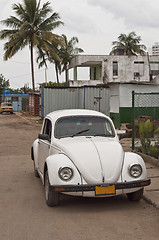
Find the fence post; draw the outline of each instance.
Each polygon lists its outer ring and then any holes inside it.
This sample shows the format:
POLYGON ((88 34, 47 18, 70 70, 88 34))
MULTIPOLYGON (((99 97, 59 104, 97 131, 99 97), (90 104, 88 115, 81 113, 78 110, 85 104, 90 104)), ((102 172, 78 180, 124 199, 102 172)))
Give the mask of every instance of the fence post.
POLYGON ((86 99, 85 86, 84 88, 84 96, 83 109, 85 109, 86 99))
POLYGON ((42 86, 41 89, 41 118, 44 119, 44 86, 42 86))
POLYGON ((135 103, 134 105, 135 101, 135 91, 132 91, 132 149, 133 151, 135 146, 134 145, 134 138, 135 124, 135 105, 134 107, 135 103))

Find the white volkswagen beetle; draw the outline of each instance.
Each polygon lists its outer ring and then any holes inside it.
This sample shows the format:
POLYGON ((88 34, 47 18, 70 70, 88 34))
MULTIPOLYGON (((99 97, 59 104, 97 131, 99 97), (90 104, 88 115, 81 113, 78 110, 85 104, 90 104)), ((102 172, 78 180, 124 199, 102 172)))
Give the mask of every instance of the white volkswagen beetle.
POLYGON ((103 114, 96 111, 75 109, 77 110, 61 110, 53 112, 47 115, 44 120, 41 132, 38 137, 38 139, 34 141, 31 151, 32 159, 34 162, 34 168, 35 176, 41 178, 45 188, 45 195, 47 206, 53 206, 58 205, 60 193, 86 197, 105 197, 123 194, 127 194, 129 200, 138 201, 140 200, 143 194, 143 188, 150 184, 150 179, 147 178, 146 168, 143 159, 137 154, 129 152, 124 152, 119 140, 113 124, 110 118, 103 114))

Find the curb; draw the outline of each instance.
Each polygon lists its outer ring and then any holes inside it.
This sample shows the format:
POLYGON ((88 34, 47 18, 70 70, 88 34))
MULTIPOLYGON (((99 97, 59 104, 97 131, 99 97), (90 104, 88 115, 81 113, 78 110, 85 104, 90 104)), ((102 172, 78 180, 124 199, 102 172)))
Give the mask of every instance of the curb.
MULTIPOLYGON (((159 160, 155 158, 142 153, 141 152, 133 151, 135 153, 141 156, 145 162, 149 163, 156 167, 159 167, 159 160)), ((153 197, 150 197, 145 193, 142 198, 148 203, 150 204, 157 209, 159 209, 159 204, 157 202, 159 201, 155 201, 154 202, 153 197)))
POLYGON ((15 112, 15 115, 21 118, 29 123, 30 125, 39 126, 41 124, 37 124, 32 122, 28 119, 24 117, 20 114, 15 112))
POLYGON ((142 198, 147 202, 156 208, 159 209, 159 204, 155 203, 157 202, 152 201, 152 199, 150 199, 150 198, 145 196, 144 194, 142 198))
POLYGON ((19 114, 18 115, 15 111, 15 115, 21 118, 26 121, 30 124, 32 124, 30 121, 19 114))

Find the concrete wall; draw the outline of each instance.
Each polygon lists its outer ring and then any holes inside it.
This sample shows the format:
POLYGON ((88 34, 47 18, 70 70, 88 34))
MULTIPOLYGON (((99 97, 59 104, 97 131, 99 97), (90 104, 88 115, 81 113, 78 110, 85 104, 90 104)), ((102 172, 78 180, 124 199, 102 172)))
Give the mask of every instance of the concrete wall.
MULTIPOLYGON (((134 91, 137 93, 153 93, 151 92, 159 93, 159 85, 151 84, 126 84, 122 83, 118 84, 119 83, 115 83, 113 84, 109 84, 110 90, 110 116, 112 119, 116 127, 120 127, 121 122, 122 123, 131 123, 132 113, 132 91, 134 91)), ((148 99, 142 104, 146 104, 141 107, 146 107, 149 112, 150 112, 148 108, 152 108, 154 104, 154 103, 148 99)), ((158 98, 158 95, 156 95, 156 98, 158 98)))
POLYGON ((103 76, 106 83, 113 82, 130 82, 134 81, 141 82, 149 82, 149 64, 147 56, 137 56, 139 57, 134 56, 128 57, 130 56, 108 56, 107 61, 105 60, 103 64, 104 74, 103 76), (143 62, 143 74, 142 74, 138 76, 134 76, 134 72, 138 71, 135 69, 138 68, 140 69, 142 64, 136 64, 133 62, 139 62, 139 63, 143 62), (117 62, 118 64, 118 75, 114 76, 113 75, 113 62, 117 62))

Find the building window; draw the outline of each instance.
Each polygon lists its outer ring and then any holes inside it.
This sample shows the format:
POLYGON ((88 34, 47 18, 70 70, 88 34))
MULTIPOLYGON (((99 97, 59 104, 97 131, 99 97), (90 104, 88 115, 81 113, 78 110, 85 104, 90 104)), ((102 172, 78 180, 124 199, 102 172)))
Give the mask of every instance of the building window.
POLYGON ((159 74, 159 62, 150 62, 150 71, 151 75, 154 75, 155 76, 159 74))
POLYGON ((144 62, 134 62, 134 76, 136 77, 145 75, 144 74, 144 62))
POLYGON ((19 98, 17 97, 12 97, 12 101, 14 102, 18 102, 19 98))
POLYGON ((113 76, 118 76, 118 62, 117 61, 113 61, 113 76))
POLYGON ((100 71, 99 76, 101 80, 102 74, 102 66, 100 66, 100 70, 98 71, 100 71))

